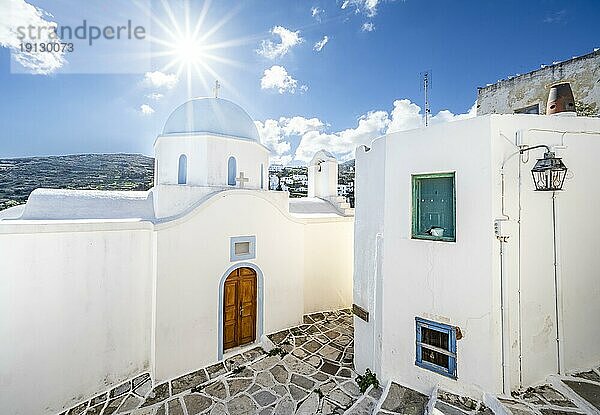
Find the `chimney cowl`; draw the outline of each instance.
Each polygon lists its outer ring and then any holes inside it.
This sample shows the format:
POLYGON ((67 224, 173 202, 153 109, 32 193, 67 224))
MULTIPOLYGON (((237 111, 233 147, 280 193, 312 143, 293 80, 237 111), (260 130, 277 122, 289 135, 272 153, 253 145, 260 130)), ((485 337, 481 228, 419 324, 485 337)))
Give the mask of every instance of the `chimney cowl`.
POLYGON ((546 111, 546 115, 549 115, 567 112, 575 113, 576 110, 574 96, 569 82, 563 82, 550 87, 546 111))

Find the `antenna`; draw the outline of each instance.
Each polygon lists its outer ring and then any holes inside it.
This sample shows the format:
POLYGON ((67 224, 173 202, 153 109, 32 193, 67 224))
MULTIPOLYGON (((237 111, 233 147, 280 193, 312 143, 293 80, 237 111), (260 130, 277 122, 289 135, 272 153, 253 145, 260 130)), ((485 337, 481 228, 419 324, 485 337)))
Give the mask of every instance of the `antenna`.
POLYGON ((428 126, 429 118, 430 114, 429 95, 429 90, 431 87, 431 69, 421 73, 421 78, 424 91, 425 105, 424 114, 425 112, 425 126, 428 126))

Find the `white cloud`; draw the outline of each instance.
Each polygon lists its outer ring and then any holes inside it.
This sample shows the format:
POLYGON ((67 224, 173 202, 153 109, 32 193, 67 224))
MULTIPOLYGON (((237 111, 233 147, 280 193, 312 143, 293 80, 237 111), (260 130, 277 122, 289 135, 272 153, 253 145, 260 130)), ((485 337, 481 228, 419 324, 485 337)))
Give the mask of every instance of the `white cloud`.
MULTIPOLYGON (((269 119, 263 123, 257 122, 257 126, 261 135, 263 144, 272 150, 272 162, 286 160, 285 164, 295 161, 308 162, 313 156, 315 152, 323 148, 333 153, 342 161, 353 158, 356 147, 362 144, 369 145, 373 139, 387 133, 424 127, 424 117, 419 106, 407 99, 394 100, 392 112, 382 110, 370 111, 358 118, 356 127, 336 132, 326 132, 326 124, 318 118, 306 118, 301 116, 287 117, 282 117, 278 120, 269 119), (299 143, 292 156, 292 138, 299 138, 299 143)), ((431 124, 456 121, 476 116, 476 102, 466 114, 454 114, 447 110, 442 110, 430 118, 431 124)))
POLYGON ((276 156, 281 156, 291 150, 291 143, 285 139, 282 127, 277 120, 267 119, 264 123, 259 121, 255 121, 261 139, 261 143, 271 150, 272 154, 276 156))
POLYGON ((279 36, 279 43, 276 43, 271 40, 262 40, 260 48, 255 52, 269 59, 274 59, 282 56, 288 53, 290 49, 304 42, 304 40, 300 35, 300 31, 292 31, 280 26, 276 26, 271 29, 270 33, 275 36, 279 36))
POLYGON ((293 116, 295 117, 288 118, 284 117, 280 118, 279 123, 282 127, 282 131, 286 136, 297 135, 302 135, 310 131, 318 131, 324 128, 323 122, 317 118, 312 118, 308 119, 300 116, 293 116))
POLYGON ((282 66, 274 65, 270 68, 265 70, 261 82, 261 89, 276 89, 281 94, 288 92, 292 94, 295 93, 297 87, 298 81, 288 74, 286 69, 282 66))
POLYGON ((268 119, 263 122, 257 121, 255 123, 260 135, 262 144, 271 150, 270 162, 286 165, 293 161, 293 156, 290 152, 292 145, 289 137, 300 136, 312 131, 319 131, 324 128, 324 124, 317 118, 305 118, 300 116, 290 117, 282 117, 278 120, 268 119))
POLYGON ((49 29, 57 27, 57 23, 49 20, 53 15, 22 0, 2 0, 2 10, 0 14, 0 47, 9 48, 14 59, 30 73, 47 75, 61 68, 66 62, 63 52, 22 52, 20 46, 22 42, 40 43, 52 43, 61 42, 54 31, 49 29), (35 32, 35 38, 29 38, 28 33, 22 29, 30 27, 46 29, 39 31, 40 37, 35 32))
POLYGON ((142 104, 140 107, 140 111, 142 115, 147 116, 152 115, 155 111, 152 107, 147 104, 142 104))
POLYGON ((319 22, 321 22, 323 14, 324 14, 324 10, 316 6, 315 6, 311 8, 311 13, 312 17, 316 19, 319 22))
POLYGON ((362 13, 370 17, 374 17, 377 13, 377 7, 381 0, 344 0, 341 7, 343 10, 351 6, 355 7, 356 13, 362 13))
POLYGON ((147 98, 150 99, 157 101, 158 101, 165 97, 164 96, 163 94, 157 92, 153 92, 151 93, 146 95, 147 98))
POLYGON ((164 73, 160 71, 155 71, 153 72, 146 72, 142 84, 147 87, 152 88, 160 88, 171 89, 177 84, 178 80, 177 75, 175 74, 164 73))
POLYGON ((395 100, 393 104, 394 107, 390 115, 391 119, 388 127, 387 132, 400 131, 418 128, 424 125, 423 116, 420 112, 421 108, 407 99, 403 99, 401 100, 395 100))
POLYGON ((328 42, 329 40, 328 36, 325 35, 322 40, 319 41, 314 44, 313 50, 320 52, 328 42))
POLYGON ((269 163, 272 164, 280 164, 284 166, 286 166, 291 163, 293 159, 292 155, 277 156, 271 155, 269 158, 269 163))
POLYGON ((371 22, 366 22, 362 24, 361 30, 367 32, 371 32, 375 30, 375 27, 373 23, 371 22))
POLYGON ((323 148, 336 154, 340 160, 346 160, 351 159, 354 155, 354 150, 358 145, 365 144, 370 144, 371 141, 384 133, 389 122, 388 112, 384 111, 372 111, 360 117, 356 128, 348 129, 334 133, 329 133, 318 131, 309 131, 303 135, 295 153, 294 159, 300 161, 308 162, 313 157, 314 153, 323 148))

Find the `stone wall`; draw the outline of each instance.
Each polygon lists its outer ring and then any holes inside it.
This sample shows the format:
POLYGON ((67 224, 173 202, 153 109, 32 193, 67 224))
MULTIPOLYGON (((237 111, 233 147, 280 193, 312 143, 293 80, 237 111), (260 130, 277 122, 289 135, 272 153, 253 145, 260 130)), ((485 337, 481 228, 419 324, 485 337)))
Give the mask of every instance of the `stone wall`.
POLYGON ((494 114, 511 114, 528 107, 539 105, 539 114, 545 114, 548 95, 550 86, 561 81, 570 82, 574 95, 579 115, 600 115, 600 49, 591 53, 533 71, 523 75, 512 77, 489 86, 478 88, 477 115, 494 114))

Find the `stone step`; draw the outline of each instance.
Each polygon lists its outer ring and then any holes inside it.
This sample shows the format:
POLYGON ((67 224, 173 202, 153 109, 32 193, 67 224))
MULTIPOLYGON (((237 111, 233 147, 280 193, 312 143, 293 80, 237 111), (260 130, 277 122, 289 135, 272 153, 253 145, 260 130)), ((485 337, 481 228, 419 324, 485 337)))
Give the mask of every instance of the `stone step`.
MULTIPOLYGON (((444 390, 438 390, 432 398, 434 411, 435 414, 454 415, 491 415, 495 413, 482 402, 465 396, 461 396, 444 390)), ((503 412, 502 415, 506 415, 503 412)))
POLYGON ((600 368, 569 375, 550 375, 544 384, 513 392, 510 398, 501 396, 497 398, 506 414, 525 415, 544 413, 566 413, 570 415, 585 414, 593 414, 600 415, 600 368))
POLYGON ((372 384, 359 399, 349 408, 344 412, 344 415, 368 415, 373 414, 382 396, 383 391, 384 390, 380 387, 375 388, 372 384))
POLYGON ((392 414, 415 415, 424 415, 429 401, 429 397, 417 391, 392 381, 388 385, 381 398, 379 403, 376 408, 376 413, 384 415, 392 414))

